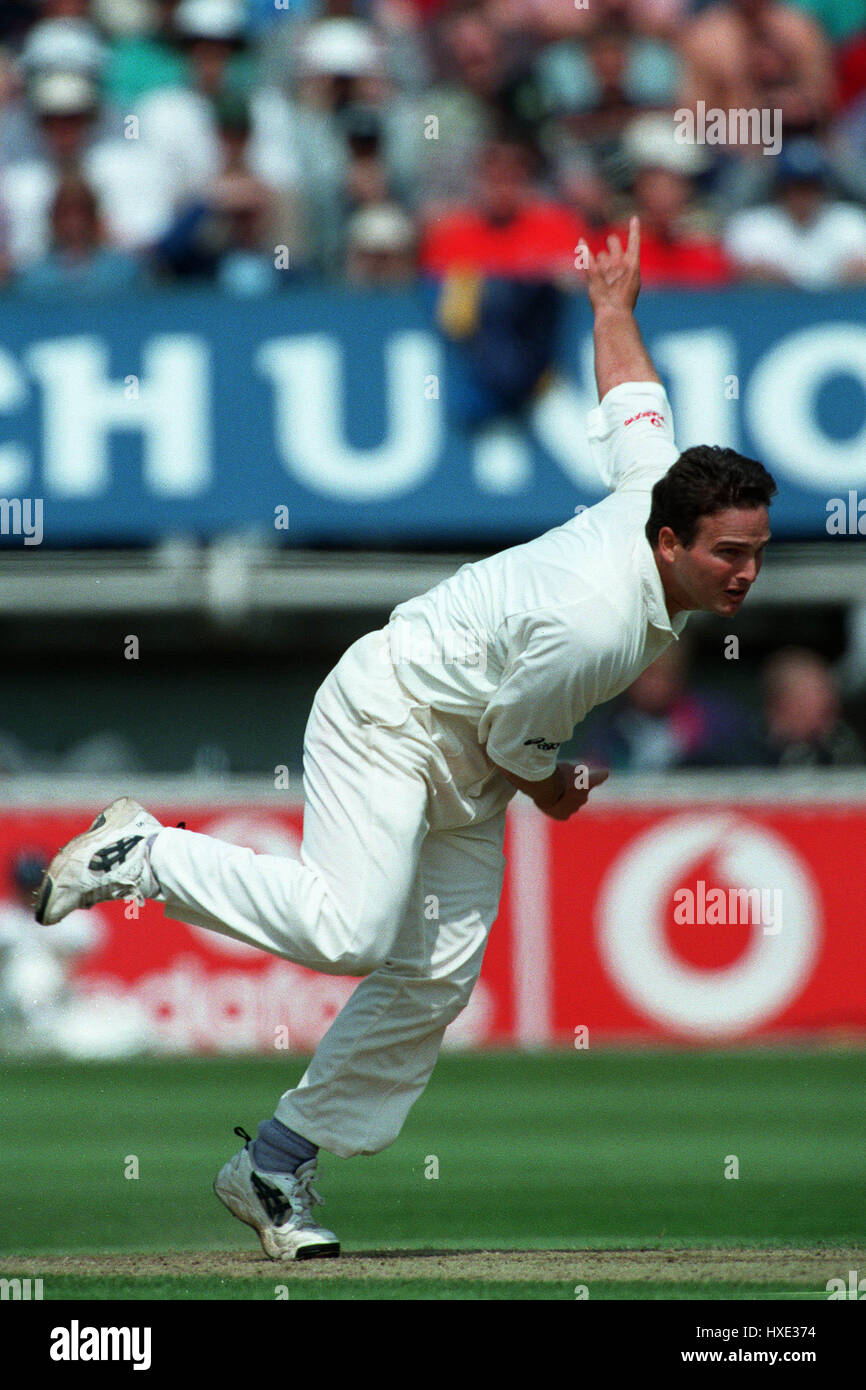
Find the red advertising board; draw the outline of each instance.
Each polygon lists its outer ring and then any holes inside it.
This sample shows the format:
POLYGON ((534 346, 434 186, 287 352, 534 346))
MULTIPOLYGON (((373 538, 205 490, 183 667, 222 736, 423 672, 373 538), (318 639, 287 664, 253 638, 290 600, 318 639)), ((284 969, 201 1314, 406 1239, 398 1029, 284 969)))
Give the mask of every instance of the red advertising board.
MULTIPOLYGON (((866 1029, 866 945, 860 877, 866 826, 866 803, 794 804, 771 800, 743 805, 698 801, 669 806, 608 803, 587 809, 566 825, 551 822, 523 803, 511 808, 506 847, 509 865, 499 918, 493 930, 482 975, 469 1007, 448 1032, 450 1044, 588 1045, 606 1040, 712 1043, 814 1033, 852 1033, 866 1029)), ((147 1024, 149 1046, 171 1050, 312 1050, 354 987, 354 981, 312 972, 200 928, 167 921, 160 906, 114 903, 93 909, 98 939, 71 965, 73 988, 90 999, 134 1000, 147 1024)), ((301 810, 251 803, 185 807, 153 804, 159 818, 271 853, 297 854, 302 824, 301 810)), ((0 810, 0 898, 13 903, 12 865, 23 850, 50 852, 83 827, 98 807, 49 811, 9 807, 0 810)))
POLYGON ((597 810, 578 822, 553 829, 551 896, 551 1014, 553 1035, 563 1039, 582 1024, 606 1036, 716 1042, 804 1032, 866 1029, 866 935, 863 931, 862 847, 866 824, 865 807, 701 804, 668 810, 597 810))

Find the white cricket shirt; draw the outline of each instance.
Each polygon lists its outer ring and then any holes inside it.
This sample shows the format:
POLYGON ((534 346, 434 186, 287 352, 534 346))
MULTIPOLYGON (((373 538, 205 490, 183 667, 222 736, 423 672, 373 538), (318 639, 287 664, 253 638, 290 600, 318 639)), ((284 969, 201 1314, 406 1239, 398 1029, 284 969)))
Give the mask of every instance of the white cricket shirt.
POLYGON ((618 695, 681 633, 689 614, 668 617, 662 584, 645 533, 652 487, 678 457, 670 405, 662 387, 655 383, 627 383, 614 388, 587 417, 592 456, 611 495, 542 536, 462 569, 424 594, 396 607, 387 628, 397 679, 409 696, 437 711, 466 720, 494 763, 524 780, 542 780, 553 772, 559 747, 593 707, 618 695))

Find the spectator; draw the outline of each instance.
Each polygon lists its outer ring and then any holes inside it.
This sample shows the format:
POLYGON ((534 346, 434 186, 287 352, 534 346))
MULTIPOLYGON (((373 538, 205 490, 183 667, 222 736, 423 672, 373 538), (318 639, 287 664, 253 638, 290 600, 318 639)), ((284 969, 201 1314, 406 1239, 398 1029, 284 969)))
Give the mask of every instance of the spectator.
POLYGON ((589 225, 600 231, 612 222, 618 194, 624 191, 628 175, 622 137, 639 113, 672 107, 680 81, 680 62, 674 46, 655 37, 648 37, 639 20, 640 6, 620 0, 603 0, 603 4, 578 12, 585 18, 577 32, 587 35, 580 40, 544 46, 537 63, 546 116, 540 142, 563 195, 589 225))
POLYGON ((748 724, 735 704, 717 696, 699 695, 686 689, 686 661, 682 644, 674 644, 638 677, 625 694, 599 714, 589 731, 585 758, 612 768, 634 771, 664 771, 675 768, 726 767, 756 762, 756 742, 748 724))
POLYGON ((44 7, 40 21, 29 31, 20 56, 20 66, 25 77, 57 71, 78 73, 96 80, 102 72, 107 52, 96 27, 90 22, 87 5, 74 7, 76 13, 59 14, 57 7, 44 7))
POLYGON ((593 246, 604 240, 602 234, 613 224, 620 199, 611 181, 596 169, 592 161, 585 158, 573 148, 564 152, 561 146, 557 156, 556 187, 563 202, 573 210, 581 222, 588 228, 593 246))
POLYGON ((221 170, 221 151, 218 107, 222 98, 249 96, 251 128, 249 147, 250 171, 287 197, 298 183, 299 173, 294 147, 274 112, 266 94, 256 91, 249 95, 252 82, 242 0, 181 0, 174 15, 174 26, 188 56, 190 80, 187 86, 163 87, 146 95, 138 104, 137 114, 143 143, 154 153, 172 178, 176 211, 201 195, 221 170))
POLYGON ((544 42, 573 37, 582 40, 591 34, 597 25, 617 24, 621 28, 656 38, 675 39, 682 22, 692 10, 695 0, 595 0, 578 6, 574 0, 523 0, 517 7, 521 25, 544 42))
POLYGON ((174 26, 189 59, 189 83, 151 91, 138 102, 136 113, 143 143, 159 158, 173 181, 175 206, 180 206, 184 200, 201 192, 219 171, 219 138, 214 106, 217 99, 231 88, 230 67, 232 57, 244 51, 245 42, 243 10, 237 0, 181 0, 174 14, 174 26))
POLYGON ((585 228, 570 211, 540 196, 531 177, 531 151, 516 143, 496 142, 485 148, 480 163, 477 202, 429 226, 422 240, 420 262, 425 271, 442 280, 436 315, 446 341, 449 383, 446 402, 452 422, 471 431, 522 412, 545 385, 555 357, 560 303, 556 285, 566 271, 574 275, 575 253, 585 228))
POLYGON ((229 95, 216 102, 216 115, 220 140, 222 171, 209 189, 208 200, 223 220, 222 252, 217 273, 217 284, 236 296, 267 294, 277 288, 284 272, 298 270, 303 262, 301 213, 292 190, 276 188, 254 172, 252 154, 253 128, 248 104, 239 97, 229 95))
POLYGON ((107 97, 126 113, 145 95, 160 88, 181 86, 186 82, 188 73, 186 57, 177 45, 173 20, 178 0, 97 0, 94 14, 109 35, 109 50, 104 77, 104 89, 107 97))
POLYGON ((732 279, 732 267, 717 239, 701 229, 695 210, 695 177, 704 167, 703 153, 698 146, 676 143, 672 121, 668 116, 643 116, 629 128, 624 143, 624 154, 633 173, 634 208, 641 219, 641 278, 645 287, 671 286, 706 288, 727 284, 732 279))
MULTIPOLYGON (((432 10, 423 16, 412 0, 378 0, 358 6, 351 0, 288 0, 278 9, 273 0, 247 0, 247 12, 259 43, 258 59, 263 85, 294 88, 303 75, 302 55, 311 26, 327 20, 348 19, 355 24, 361 16, 375 37, 380 51, 383 69, 391 85, 403 93, 422 91, 430 85, 429 46, 426 40, 425 22, 435 20, 432 10)), ((450 0, 435 0, 440 8, 450 0)))
MULTIPOLYGON (((280 286, 279 271, 272 238, 268 236, 273 211, 271 195, 265 184, 251 176, 237 173, 222 176, 210 194, 224 225, 224 245, 217 269, 217 287, 237 297, 255 297, 271 293, 280 286)), ((290 258, 284 269, 291 269, 290 258)))
MULTIPOLYGON (((0 164, 8 165, 40 157, 43 146, 42 134, 34 121, 32 105, 27 98, 40 78, 58 73, 73 73, 94 85, 98 94, 106 56, 106 48, 95 25, 80 17, 42 17, 30 30, 18 56, 13 81, 8 87, 6 107, 0 127, 0 164)), ((96 121, 101 122, 103 113, 101 99, 96 121)))
POLYGON ((142 143, 98 134, 99 104, 96 84, 84 74, 57 71, 36 74, 28 89, 29 106, 36 118, 40 145, 35 155, 13 162, 0 173, 0 220, 5 223, 11 264, 17 272, 47 256, 50 238, 50 210, 61 176, 78 170, 95 192, 105 218, 107 243, 132 252, 147 246, 167 225, 171 210, 171 198, 163 170, 142 143))
POLYGON ((492 277, 487 279, 458 272, 445 280, 436 315, 446 341, 447 380, 446 407, 450 421, 461 430, 476 431, 522 415, 551 383, 559 323, 560 295, 555 285, 548 281, 492 277))
POLYGON ((544 49, 538 61, 539 78, 547 109, 553 114, 545 129, 545 143, 557 162, 573 162, 576 156, 589 157, 597 170, 615 178, 619 164, 621 136, 641 110, 669 109, 674 103, 680 80, 678 57, 670 46, 642 37, 612 20, 594 28, 585 44, 557 44, 544 49))
MULTIPOLYGON (((821 127, 833 112, 834 80, 831 45, 817 23, 801 9, 780 0, 720 0, 687 23, 682 35, 682 50, 686 63, 682 102, 693 107, 702 100, 707 108, 781 110, 784 133, 811 132, 821 127)), ((733 152, 741 157, 760 153, 760 147, 737 146, 733 152)))
POLYGON ((777 161, 776 202, 739 213, 730 220, 725 237, 726 248, 743 278, 814 289, 866 282, 866 212, 857 206, 829 199, 829 168, 819 145, 803 139, 785 145, 777 161))
POLYGON ((856 766, 864 762, 864 750, 855 734, 841 717, 839 697, 833 677, 825 661, 815 653, 804 649, 789 648, 779 652, 766 663, 763 674, 764 696, 764 761, 769 765, 783 767, 856 766))
POLYGON ((342 114, 341 124, 345 141, 347 161, 343 189, 343 199, 347 214, 366 206, 376 206, 387 199, 392 186, 382 147, 383 141, 382 119, 378 110, 371 106, 350 106, 342 114))
POLYGON ((381 203, 363 208, 354 214, 348 223, 346 276, 350 283, 370 288, 394 287, 407 284, 414 279, 416 271, 415 255, 416 237, 414 225, 406 213, 394 204, 381 203))
POLYGON ((435 34, 439 78, 414 105, 408 105, 401 119, 399 155, 411 181, 414 204, 421 206, 425 216, 432 216, 468 198, 482 148, 495 139, 516 139, 531 143, 535 139, 543 114, 540 95, 524 36, 510 47, 500 29, 483 9, 464 2, 446 15, 435 34), (430 116, 437 123, 431 129, 430 116))
POLYGON ((315 255, 319 269, 338 275, 345 265, 347 220, 357 208, 385 201, 405 202, 398 147, 403 140, 406 110, 391 100, 391 89, 383 67, 383 51, 373 26, 354 18, 330 18, 309 27, 299 58, 299 77, 291 94, 274 87, 261 94, 262 111, 274 141, 292 152, 298 171, 298 187, 302 189, 311 255, 315 255))
POLYGON ((140 282, 139 267, 134 257, 106 245, 96 194, 87 182, 75 173, 69 172, 61 176, 51 207, 51 247, 47 255, 24 271, 17 284, 16 289, 27 296, 66 302, 71 299, 91 299, 136 288, 140 282))
POLYGON ((249 156, 251 125, 248 105, 241 97, 229 94, 218 98, 213 105, 220 139, 220 171, 200 197, 191 200, 155 250, 158 272, 179 278, 205 278, 231 294, 244 297, 264 295, 280 287, 282 271, 298 269, 298 230, 293 219, 294 211, 288 199, 280 199, 272 188, 251 170, 249 156))
POLYGON ((485 274, 529 279, 552 278, 574 269, 577 244, 587 231, 585 224, 569 209, 541 195, 532 178, 533 155, 526 146, 512 141, 496 141, 483 148, 477 174, 477 200, 429 223, 421 247, 421 268, 437 277, 453 270, 473 270, 485 274))

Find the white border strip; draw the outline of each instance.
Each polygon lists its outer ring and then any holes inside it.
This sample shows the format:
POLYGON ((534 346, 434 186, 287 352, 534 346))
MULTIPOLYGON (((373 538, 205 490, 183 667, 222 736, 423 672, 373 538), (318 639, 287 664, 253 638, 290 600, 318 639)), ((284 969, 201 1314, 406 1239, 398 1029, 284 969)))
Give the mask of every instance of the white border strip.
MULTIPOLYGON (((591 815, 594 810, 678 806, 693 803, 747 804, 753 805, 781 803, 806 808, 816 805, 866 806, 866 770, 837 770, 779 771, 760 768, 714 774, 709 772, 654 775, 613 773, 608 783, 595 791, 584 815, 591 815)), ((142 802, 208 807, 214 803, 255 805, 293 810, 304 804, 301 778, 293 778, 288 789, 274 790, 269 773, 224 777, 207 777, 191 772, 175 775, 126 774, 97 778, 72 774, 7 777, 0 781, 0 808, 52 810, 108 802, 120 795, 132 795, 142 802)), ((512 804, 512 816, 522 807, 530 817, 537 814, 520 795, 512 804)))
POLYGON ((593 793, 590 807, 600 809, 604 807, 665 806, 698 803, 746 804, 783 803, 798 807, 835 804, 866 805, 866 769, 830 769, 782 770, 762 768, 751 768, 734 771, 666 773, 656 776, 644 774, 612 773, 609 781, 593 793))
POLYGON ((525 802, 515 804, 510 815, 510 848, 512 935, 512 976, 514 995, 514 1041, 525 1046, 544 1046, 552 1041, 552 987, 549 840, 549 821, 525 802))

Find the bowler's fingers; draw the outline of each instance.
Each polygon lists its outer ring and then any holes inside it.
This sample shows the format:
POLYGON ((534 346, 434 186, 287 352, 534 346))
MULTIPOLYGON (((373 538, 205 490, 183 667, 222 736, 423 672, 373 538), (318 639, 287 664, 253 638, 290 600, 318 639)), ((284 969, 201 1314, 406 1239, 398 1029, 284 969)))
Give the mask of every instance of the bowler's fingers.
POLYGON ((590 769, 588 775, 588 780, 589 788, 592 789, 600 785, 608 779, 610 775, 610 770, 605 768, 597 768, 595 769, 590 769))
POLYGON ((624 265, 631 269, 639 270, 640 262, 641 236, 640 219, 633 215, 630 219, 627 247, 624 251, 618 235, 611 233, 607 239, 607 251, 600 250, 597 257, 592 254, 586 241, 582 238, 578 244, 578 249, 581 253, 583 264, 589 277, 606 276, 609 271, 619 269, 624 265))
POLYGON ((640 261, 641 236, 640 219, 637 215, 630 217, 628 243, 626 253, 626 258, 630 266, 639 267, 640 261))

